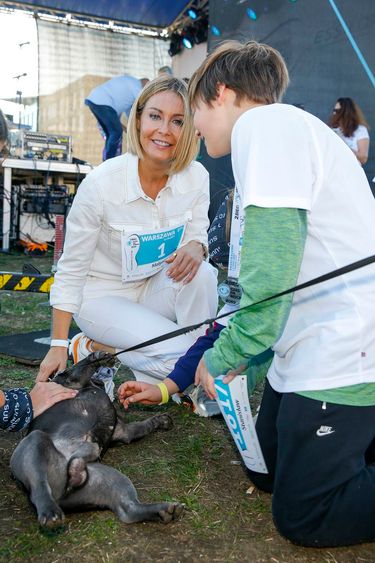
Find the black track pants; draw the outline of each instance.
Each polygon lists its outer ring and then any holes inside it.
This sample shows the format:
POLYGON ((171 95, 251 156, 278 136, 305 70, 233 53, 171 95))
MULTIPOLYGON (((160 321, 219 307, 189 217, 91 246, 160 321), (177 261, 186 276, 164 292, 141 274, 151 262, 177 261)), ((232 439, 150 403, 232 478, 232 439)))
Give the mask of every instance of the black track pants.
POLYGON ((263 475, 249 471, 250 478, 259 488, 273 493, 273 515, 275 524, 281 534, 297 544, 318 547, 338 546, 375 541, 375 466, 369 465, 375 461, 375 407, 354 407, 322 402, 306 398, 294 393, 281 394, 274 391, 267 380, 256 427, 269 475, 263 475))

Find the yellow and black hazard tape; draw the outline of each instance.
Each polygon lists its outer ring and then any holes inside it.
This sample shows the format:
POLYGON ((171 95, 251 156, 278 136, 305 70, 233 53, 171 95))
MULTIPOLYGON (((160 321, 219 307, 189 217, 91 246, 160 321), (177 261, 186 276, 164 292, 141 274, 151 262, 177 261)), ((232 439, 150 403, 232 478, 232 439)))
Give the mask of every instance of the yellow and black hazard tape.
POLYGON ((9 272, 0 272, 0 291, 21 291, 32 292, 49 293, 54 280, 53 275, 33 274, 34 275, 9 272))

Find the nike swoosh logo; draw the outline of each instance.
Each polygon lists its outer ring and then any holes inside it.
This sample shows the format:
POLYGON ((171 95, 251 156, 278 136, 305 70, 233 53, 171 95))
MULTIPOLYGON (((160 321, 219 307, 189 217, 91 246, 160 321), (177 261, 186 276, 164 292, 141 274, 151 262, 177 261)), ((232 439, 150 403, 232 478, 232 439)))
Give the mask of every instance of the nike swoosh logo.
POLYGON ((323 431, 319 429, 316 431, 316 435, 319 436, 323 436, 331 434, 335 432, 334 430, 327 431, 323 431))

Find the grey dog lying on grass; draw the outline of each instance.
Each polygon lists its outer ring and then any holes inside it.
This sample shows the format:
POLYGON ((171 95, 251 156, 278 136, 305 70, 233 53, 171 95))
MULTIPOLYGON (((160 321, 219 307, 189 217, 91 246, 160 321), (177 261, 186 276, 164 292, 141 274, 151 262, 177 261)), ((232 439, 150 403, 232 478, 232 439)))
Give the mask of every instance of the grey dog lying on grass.
POLYGON ((36 509, 39 523, 42 527, 53 528, 61 525, 64 519, 64 510, 75 511, 79 510, 105 508, 112 510, 122 522, 157 521, 167 523, 178 517, 183 509, 183 505, 177 502, 143 503, 139 502, 136 491, 129 478, 118 471, 97 461, 109 447, 118 443, 128 444, 160 429, 167 430, 172 427, 172 420, 168 414, 157 415, 140 422, 124 423, 105 391, 95 380, 95 373, 100 365, 113 365, 113 356, 102 352, 96 352, 81 362, 54 377, 54 381, 70 388, 80 390, 75 398, 56 404, 32 421, 27 435, 16 448, 11 458, 11 472, 18 482, 23 485, 36 509))

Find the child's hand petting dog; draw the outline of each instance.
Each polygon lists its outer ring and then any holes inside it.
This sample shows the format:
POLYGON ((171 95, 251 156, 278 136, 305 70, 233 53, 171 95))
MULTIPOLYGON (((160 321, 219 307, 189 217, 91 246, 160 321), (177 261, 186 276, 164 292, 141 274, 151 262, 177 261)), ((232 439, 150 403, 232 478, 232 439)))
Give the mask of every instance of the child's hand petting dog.
POLYGON ((157 405, 162 401, 161 391, 157 385, 147 383, 138 381, 127 381, 120 386, 118 390, 118 398, 126 410, 131 403, 139 403, 147 405, 157 405))
MULTIPOLYGON (((119 400, 123 405, 126 410, 131 403, 140 403, 146 405, 159 405, 162 401, 162 393, 158 385, 137 381, 127 381, 120 386, 118 390, 118 396, 119 400)), ((179 391, 179 389, 174 381, 166 377, 163 382, 167 388, 169 396, 179 391)))

